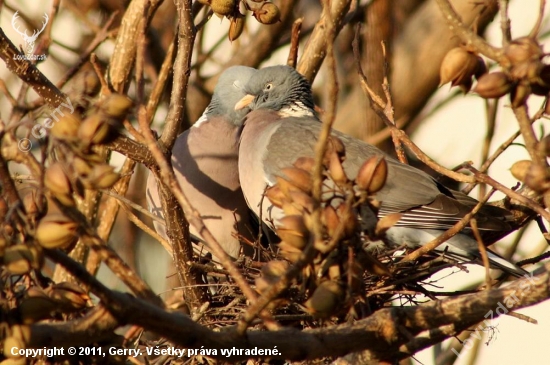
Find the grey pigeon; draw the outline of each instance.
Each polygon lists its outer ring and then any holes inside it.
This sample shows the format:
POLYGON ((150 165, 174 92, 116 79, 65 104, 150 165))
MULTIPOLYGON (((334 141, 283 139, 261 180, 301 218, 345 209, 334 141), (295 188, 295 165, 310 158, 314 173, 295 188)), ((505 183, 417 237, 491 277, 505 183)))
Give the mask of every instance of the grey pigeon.
MULTIPOLYGON (((242 88, 257 71, 251 67, 235 66, 229 68, 222 73, 216 86, 210 103, 198 121, 189 129, 177 137, 172 152, 172 164, 178 181, 193 207, 199 211, 207 227, 228 254, 234 258, 238 257, 241 250, 241 243, 233 234, 238 233, 253 242, 253 231, 250 225, 250 214, 241 190, 238 175, 238 144, 236 133, 239 124, 248 110, 234 111, 234 104, 245 95, 242 88)), ((149 208, 154 214, 162 216, 162 209, 155 176, 150 174, 147 183, 147 200, 149 208)), ((155 230, 166 238, 165 226, 155 222, 155 230)), ((243 247, 248 255, 252 254, 250 246, 245 244, 243 247)), ((191 225, 190 232, 194 237, 200 237, 191 225)))
MULTIPOLYGON (((262 69, 245 86, 246 96, 236 104, 235 109, 247 107, 252 111, 246 116, 240 135, 239 162, 239 174, 244 195, 251 210, 260 215, 260 201, 262 205, 262 219, 266 222, 275 222, 283 216, 283 211, 271 205, 267 199, 261 199, 266 186, 274 186, 277 176, 284 176, 281 169, 291 166, 300 157, 314 157, 314 149, 322 126, 316 115, 310 85, 298 72, 287 66, 275 66, 262 69)), ((338 137, 345 146, 346 156, 343 166, 349 178, 354 179, 365 160, 374 155, 384 155, 388 164, 388 174, 385 186, 375 195, 376 199, 381 202, 379 217, 394 213, 404 213, 401 219, 387 231, 387 240, 397 246, 403 244, 415 247, 425 244, 453 225, 472 209, 477 201, 464 194, 450 191, 421 170, 399 162, 373 146, 334 130, 331 135, 338 137)), ((463 261, 474 261, 481 263, 477 241, 466 234, 458 234, 436 249, 463 261)), ((486 205, 476 217, 480 230, 491 230, 504 231, 509 228, 505 220, 506 210, 486 205)), ((487 252, 491 265, 518 276, 523 276, 527 272, 492 252, 487 252)))

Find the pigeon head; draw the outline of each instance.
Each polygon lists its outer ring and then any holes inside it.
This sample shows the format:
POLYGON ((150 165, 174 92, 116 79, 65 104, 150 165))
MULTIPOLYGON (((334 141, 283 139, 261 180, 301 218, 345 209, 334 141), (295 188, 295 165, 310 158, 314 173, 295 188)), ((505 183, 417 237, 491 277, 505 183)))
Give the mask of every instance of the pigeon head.
POLYGON ((250 110, 246 107, 240 110, 235 110, 234 105, 242 98, 246 95, 244 87, 254 75, 258 72, 256 69, 244 66, 232 66, 225 70, 220 76, 216 86, 210 103, 199 120, 197 124, 202 120, 206 120, 208 117, 219 116, 223 116, 231 123, 235 125, 239 125, 244 117, 250 110))
POLYGON ((293 116, 298 117, 315 115, 313 97, 310 84, 305 78, 294 69, 288 66, 273 66, 259 70, 249 81, 243 88, 247 95, 240 100, 235 106, 236 111, 247 107, 251 110, 266 109, 278 111, 283 116, 293 116))

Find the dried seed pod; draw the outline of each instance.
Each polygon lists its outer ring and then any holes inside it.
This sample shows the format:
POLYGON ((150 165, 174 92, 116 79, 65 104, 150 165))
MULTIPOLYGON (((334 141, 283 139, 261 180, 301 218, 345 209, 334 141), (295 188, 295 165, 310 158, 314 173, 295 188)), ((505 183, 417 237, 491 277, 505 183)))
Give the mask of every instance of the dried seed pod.
POLYGON ((539 151, 541 151, 546 156, 550 156, 550 134, 548 135, 547 135, 539 141, 538 146, 539 151))
POLYGON ((44 215, 47 210, 47 202, 46 198, 42 195, 38 195, 37 191, 33 189, 33 190, 25 195, 23 199, 23 203, 25 208, 25 210, 28 216, 34 219, 38 219, 44 216, 44 215))
POLYGON ((530 188, 536 191, 541 193, 547 190, 550 186, 550 174, 547 167, 538 164, 532 163, 527 171, 525 176, 524 183, 530 188))
POLYGON ((316 161, 312 158, 308 157, 300 157, 294 162, 293 166, 297 168, 305 171, 311 174, 313 170, 315 162, 316 161))
POLYGON ((286 176, 287 180, 304 192, 309 193, 311 192, 311 184, 312 182, 310 173, 304 170, 297 168, 284 168, 280 171, 286 176))
POLYGON ((321 318, 326 318, 336 312, 343 299, 344 292, 341 286, 338 283, 328 280, 321 283, 315 290, 312 296, 305 304, 309 311, 314 315, 321 318))
POLYGON ((540 79, 540 83, 541 85, 546 87, 550 87, 550 65, 543 65, 539 75, 540 79))
POLYGON ((49 297, 59 305, 61 306, 61 310, 65 312, 70 312, 81 309, 85 307, 89 298, 87 294, 81 290, 76 291, 69 288, 61 287, 54 285, 49 291, 49 297))
POLYGON ((539 79, 539 75, 544 65, 538 60, 536 61, 528 61, 522 62, 513 66, 510 72, 511 78, 515 80, 524 80, 528 82, 535 82, 539 79))
POLYGON ((511 94, 510 93, 511 103, 513 108, 517 108, 524 104, 527 100, 531 93, 531 88, 529 84, 527 83, 522 83, 524 82, 518 84, 514 89, 513 87, 511 94))
POLYGON ((5 252, 6 246, 7 248, 7 240, 5 238, 0 235, 0 260, 2 260, 5 252))
POLYGON ((279 208, 282 208, 284 202, 288 200, 288 199, 281 189, 278 185, 274 185, 276 186, 269 187, 265 192, 265 197, 275 206, 279 208))
POLYGON ((4 352, 4 356, 10 359, 17 359, 21 358, 25 361, 27 360, 18 353, 14 354, 12 352, 12 348, 25 349, 30 340, 31 336, 31 331, 29 326, 23 325, 13 325, 9 327, 9 331, 6 338, 4 340, 3 348, 4 352))
POLYGON ((292 215, 290 216, 286 216, 282 218, 278 221, 277 230, 277 235, 285 242, 294 247, 298 249, 303 250, 307 244, 309 239, 309 232, 305 226, 304 218, 300 215, 292 215))
POLYGON ((521 37, 510 42, 504 49, 504 54, 509 60, 512 65, 514 65, 530 60, 539 60, 543 56, 543 52, 542 48, 534 38, 528 37, 521 37))
POLYGON ((86 69, 87 70, 82 70, 75 76, 73 84, 76 84, 84 95, 91 96, 95 95, 99 92, 101 87, 101 83, 98 76, 96 72, 90 68, 86 69))
POLYGON ((375 231, 375 235, 379 237, 383 235, 388 230, 392 227, 402 218, 403 214, 404 213, 393 213, 385 216, 380 219, 379 220, 376 225, 375 231))
POLYGON ((550 65, 544 65, 539 62, 542 66, 539 71, 539 72, 531 83, 532 92, 537 95, 544 96, 548 95, 550 91, 550 65))
POLYGON ((346 184, 348 181, 348 179, 341 162, 337 154, 333 153, 330 157, 328 170, 331 178, 336 184, 340 186, 346 184))
POLYGON ((293 191, 300 191, 300 188, 295 185, 291 182, 282 177, 278 176, 276 176, 276 184, 288 200, 289 198, 290 200, 290 192, 293 191))
POLYGON ((388 168, 386 160, 383 156, 373 156, 364 162, 359 171, 356 178, 356 182, 359 188, 366 191, 371 194, 378 192, 385 184, 387 178, 388 168))
POLYGON ((340 158, 342 162, 345 157, 345 146, 341 140, 337 137, 333 136, 329 136, 327 142, 327 149, 323 157, 323 163, 325 167, 329 168, 332 155, 336 154, 340 158))
POLYGON ((13 275, 22 275, 27 273, 31 270, 32 266, 32 254, 29 249, 25 244, 16 244, 5 249, 3 260, 7 270, 13 275))
POLYGON ((296 248, 290 244, 284 241, 281 241, 278 245, 281 251, 281 255, 286 259, 292 263, 294 263, 298 261, 299 256, 300 256, 302 251, 301 250, 296 248))
POLYGON ((0 197, 0 221, 4 221, 5 219, 5 217, 8 211, 8 206, 4 198, 2 197, 0 197))
POLYGON ((87 177, 92 171, 92 166, 85 160, 84 159, 77 156, 77 157, 74 158, 72 162, 72 166, 77 175, 81 177, 87 177))
POLYGON ((77 137, 77 132, 81 123, 80 118, 73 114, 64 114, 59 120, 54 122, 50 130, 51 135, 56 138, 62 140, 75 140, 77 137))
POLYGON ((457 47, 450 50, 445 56, 442 62, 440 70, 440 86, 452 81, 452 86, 459 86, 464 92, 468 92, 471 87, 472 81, 472 76, 478 71, 479 63, 479 56, 477 56, 473 53, 468 51, 462 47, 457 47))
POLYGON ((532 164, 532 161, 528 160, 521 160, 515 162, 510 169, 511 174, 518 180, 522 182, 524 182, 526 176, 529 169, 532 164))
POLYGON ((547 209, 548 208, 550 207, 550 191, 546 191, 543 196, 543 199, 544 205, 547 209))
POLYGON ((102 164, 93 166, 92 170, 89 175, 81 180, 83 184, 86 188, 93 189, 104 189, 112 187, 116 183, 120 177, 119 173, 114 172, 114 167, 107 164, 102 164))
POLYGON ((239 12, 239 15, 235 16, 230 19, 230 25, 228 33, 228 37, 231 42, 239 38, 243 31, 246 17, 242 16, 239 12))
POLYGON ((261 277, 255 279, 256 289, 261 292, 268 290, 269 286, 277 282, 282 275, 287 271, 290 266, 287 261, 279 260, 274 260, 266 263, 262 268, 261 273, 261 277))
POLYGON ((40 221, 36 229, 35 238, 41 246, 49 249, 60 248, 66 248, 75 243, 78 238, 77 234, 78 224, 72 221, 64 215, 55 213, 48 215, 40 221))
POLYGON ((499 98, 510 92, 512 87, 512 83, 504 72, 493 72, 484 75, 480 77, 477 84, 473 90, 475 92, 484 98, 499 98))
POLYGON ((332 237, 335 235, 337 227, 338 227, 340 223, 340 219, 336 211, 332 206, 329 205, 324 208, 323 213, 323 217, 322 215, 324 225, 326 226, 328 235, 332 237))
POLYGON ((232 14, 234 12, 235 8, 235 0, 211 0, 210 5, 211 8, 214 13, 219 16, 228 16, 232 14))
POLYGON ((347 238, 348 237, 354 234, 357 227, 357 217, 352 207, 345 203, 341 203, 336 210, 336 211, 339 216, 340 222, 343 222, 344 234, 347 238))
POLYGON ((1 365, 27 365, 27 361, 25 357, 19 357, 15 358, 7 358, 4 360, 0 362, 1 365))
POLYGON ((336 263, 336 264, 331 265, 328 270, 328 277, 332 280, 339 280, 341 277, 341 270, 339 264, 336 263))
POLYGON ((28 255, 29 253, 28 259, 30 263, 32 268, 36 270, 40 270, 42 268, 44 261, 44 257, 43 252, 40 246, 33 244, 29 244, 28 246, 27 244, 28 250, 28 255))
POLYGON ((267 262, 262 269, 262 275, 276 277, 278 278, 284 274, 285 274, 288 269, 290 265, 286 261, 278 260, 272 260, 274 261, 267 262))
POLYGON ((257 21, 263 24, 272 24, 276 23, 280 21, 280 12, 278 7, 274 4, 269 2, 265 2, 259 9, 253 11, 253 14, 257 21))
POLYGON ((57 305, 43 290, 36 287, 32 287, 27 290, 24 297, 18 306, 18 309, 24 324, 31 324, 37 321, 50 317, 50 314, 55 311, 57 305))
POLYGON ((531 90, 532 93, 536 95, 542 96, 546 96, 550 93, 550 89, 549 87, 538 82, 534 83, 532 83, 530 84, 531 90))
POLYGON ((476 68, 474 72, 474 76, 478 79, 482 76, 488 72, 488 70, 484 60, 480 57, 478 57, 478 63, 476 68))
POLYGON ((291 191, 289 194, 291 202, 298 206, 298 207, 302 208, 301 210, 309 213, 313 212, 315 205, 313 198, 309 195, 301 191, 291 191))
POLYGON ((109 117, 113 118, 117 120, 123 120, 126 116, 126 115, 132 107, 134 102, 125 95, 113 93, 104 98, 98 105, 99 110, 109 117))
POLYGON ((111 128, 110 126, 98 112, 85 119, 80 126, 78 130, 78 138, 83 144, 87 146, 91 144, 99 144, 107 140, 110 136, 111 128))
POLYGON ((284 215, 299 215, 304 213, 304 208, 301 206, 288 200, 285 200, 281 208, 283 211, 284 215))
POLYGON ((45 187, 49 189, 50 193, 56 198, 64 205, 73 206, 75 205, 74 200, 72 196, 73 192, 72 186, 63 166, 60 162, 56 162, 47 168, 45 172, 44 179, 44 183, 45 187))

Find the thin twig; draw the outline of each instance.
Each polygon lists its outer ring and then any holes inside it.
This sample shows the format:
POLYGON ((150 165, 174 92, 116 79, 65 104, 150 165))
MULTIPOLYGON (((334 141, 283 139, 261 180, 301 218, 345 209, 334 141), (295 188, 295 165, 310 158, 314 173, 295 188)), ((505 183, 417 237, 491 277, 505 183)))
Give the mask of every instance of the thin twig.
POLYGON ((471 45, 477 51, 483 55, 497 62, 503 66, 508 65, 509 61, 504 56, 502 50, 494 47, 489 44, 482 38, 469 29, 464 26, 459 16, 452 7, 449 0, 436 0, 437 3, 444 17, 452 31, 457 35, 464 44, 471 45))
POLYGON ((303 18, 299 18, 294 21, 292 28, 291 34, 291 38, 289 54, 287 60, 287 65, 291 67, 296 68, 298 53, 300 34, 301 29, 303 21, 303 18))
POLYGON ((529 37, 536 39, 538 36, 544 17, 544 12, 546 0, 540 0, 539 11, 537 18, 537 20, 533 27, 533 28, 529 34, 529 37))
POLYGON ((509 0, 499 0, 500 17, 501 19, 500 23, 502 36, 502 43, 503 47, 509 44, 511 40, 511 35, 510 20, 508 16, 508 8, 509 0))
POLYGON ((478 244, 478 249, 481 255, 482 260, 485 270, 485 274, 486 290, 489 290, 491 287, 490 264, 487 254, 487 250, 484 244, 478 228, 477 221, 474 217, 470 221, 470 226, 471 224, 473 234, 478 244))
POLYGON ((475 215, 483 206, 487 201, 490 198, 491 194, 487 194, 483 199, 479 201, 473 209, 449 229, 436 238, 417 249, 406 256, 401 262, 405 262, 417 260, 420 257, 433 250, 446 241, 450 238, 457 234, 464 229, 475 215))

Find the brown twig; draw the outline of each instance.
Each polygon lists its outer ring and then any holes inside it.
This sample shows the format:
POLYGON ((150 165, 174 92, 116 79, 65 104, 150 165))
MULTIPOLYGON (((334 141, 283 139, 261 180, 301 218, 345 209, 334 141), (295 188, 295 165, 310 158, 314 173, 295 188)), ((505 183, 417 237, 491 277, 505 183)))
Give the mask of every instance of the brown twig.
MULTIPOLYGON (((486 115, 487 129, 485 137, 483 141, 481 155, 482 166, 484 166, 488 159, 491 144, 493 140, 494 136, 496 123, 496 119, 498 108, 499 99, 495 99, 492 101, 486 100, 485 105, 486 111, 486 115)), ((486 186, 482 184, 479 187, 479 197, 484 196, 486 192, 486 186)), ((485 171, 487 171, 491 164, 488 164, 485 171)))
POLYGON ((139 228, 147 234, 159 242, 168 253, 171 257, 173 254, 172 248, 168 241, 167 241, 160 235, 155 231, 150 228, 133 213, 123 202, 119 200, 119 204, 127 214, 129 220, 135 224, 139 228))
POLYGON ((528 114, 527 107, 525 104, 517 108, 513 108, 514 114, 519 124, 521 134, 524 139, 525 146, 533 162, 542 166, 548 166, 546 161, 546 157, 543 152, 537 148, 538 140, 533 129, 531 119, 528 114))
POLYGON ((491 287, 490 264, 487 254, 487 250, 484 244, 478 228, 477 221, 474 217, 469 222, 472 229, 473 234, 478 244, 478 249, 481 255, 482 260, 485 270, 485 274, 486 290, 489 290, 491 287))
POLYGON ((490 198, 491 194, 487 194, 483 199, 479 201, 473 209, 449 229, 433 240, 429 242, 407 255, 401 262, 405 262, 417 260, 420 257, 433 250, 446 241, 450 238, 457 234, 464 229, 475 215, 483 206, 487 201, 490 198))
POLYGON ((465 165, 464 167, 474 173, 474 178, 479 182, 487 184, 498 190, 502 192, 512 199, 516 200, 520 203, 530 208, 543 217, 548 221, 550 221, 550 213, 543 208, 542 206, 531 199, 527 197, 522 195, 515 191, 506 187, 498 182, 487 175, 480 172, 471 165, 465 165))
POLYGON ((503 47, 507 45, 511 40, 511 35, 510 20, 508 16, 508 8, 509 0, 499 0, 500 17, 501 19, 500 23, 501 27, 502 39, 502 43, 503 47))
MULTIPOLYGON (((486 172, 492 163, 509 147, 520 134, 521 133, 519 130, 516 132, 498 147, 492 155, 486 159, 478 171, 482 172, 486 172)), ((475 187, 476 183, 471 183, 465 187, 462 191, 467 194, 475 187)))
POLYGON ((330 2, 330 8, 326 11, 324 10, 309 39, 308 44, 304 49, 297 66, 297 71, 301 73, 310 83, 312 83, 328 51, 329 42, 328 37, 330 31, 337 35, 342 26, 342 22, 350 7, 351 0, 334 0, 330 2))
POLYGON ((546 0, 540 0, 539 11, 537 18, 537 20, 533 27, 533 28, 529 34, 529 38, 530 37, 534 39, 537 37, 544 18, 544 14, 545 4, 546 0))
MULTIPOLYGON (((360 78, 361 85, 365 93, 371 100, 371 104, 377 113, 385 122, 392 133, 392 138, 397 139, 407 146, 414 154, 418 158, 424 163, 435 171, 460 182, 467 182, 471 183, 475 181, 473 177, 452 171, 438 164, 430 158, 415 145, 406 134, 405 132, 397 128, 391 118, 393 118, 393 109, 390 103, 384 102, 381 97, 376 94, 370 87, 361 68, 358 44, 358 32, 356 32, 356 38, 353 43, 354 56, 355 58, 357 71, 360 78)), ((389 91, 386 87, 385 91, 386 95, 389 95, 389 91)))
POLYGON ((88 46, 80 56, 78 61, 64 74, 57 84, 58 87, 61 88, 74 76, 95 50, 109 35, 109 29, 114 22, 119 12, 114 12, 100 30, 95 36, 88 46))
POLYGON ((174 63, 172 92, 170 100, 170 106, 162 135, 159 140, 170 151, 174 143, 183 119, 184 106, 187 99, 187 91, 190 73, 191 73, 191 60, 193 52, 193 46, 196 34, 191 7, 191 0, 183 0, 176 3, 179 17, 178 32, 178 47, 176 57, 174 63))
POLYGON ((303 18, 299 18, 294 21, 292 28, 289 54, 287 60, 287 65, 291 67, 296 68, 298 53, 300 34, 303 21, 303 18))
MULTIPOLYGON (((226 359, 219 349, 249 349, 254 348, 277 349, 279 355, 259 357, 279 358, 289 360, 318 359, 327 356, 338 357, 353 352, 368 350, 373 359, 397 360, 411 355, 401 351, 404 345, 412 343, 410 338, 402 333, 404 329, 413 337, 419 336, 423 338, 422 345, 416 349, 427 347, 459 333, 484 319, 486 314, 512 295, 518 292, 528 294, 519 296, 517 301, 513 301, 508 309, 515 310, 541 302, 548 298, 549 275, 546 271, 542 274, 528 279, 517 280, 505 288, 492 289, 488 291, 435 301, 416 306, 398 307, 381 309, 365 319, 357 321, 352 325, 346 324, 336 326, 329 331, 325 328, 301 331, 290 328, 268 333, 264 331, 249 331, 246 336, 240 336, 225 332, 214 332, 192 321, 189 317, 176 313, 170 313, 131 296, 109 290, 80 266, 60 251, 47 253, 54 261, 63 265, 76 277, 91 288, 113 316, 121 323, 134 324, 161 335, 179 346, 190 348, 204 347, 210 349, 218 349, 218 354, 213 358, 226 359), (434 331, 434 327, 447 328, 444 332, 437 331, 427 338, 424 331, 434 331), (385 328, 384 336, 380 336, 380 328, 385 328)), ((36 337, 31 336, 34 341, 29 344, 29 348, 39 348, 56 345, 51 342, 55 337, 49 336, 36 337)), ((77 338, 82 338, 82 332, 88 329, 71 330, 65 327, 59 334, 60 338, 67 338, 66 330, 77 338)), ((37 327, 44 331, 55 329, 56 324, 41 324, 31 326, 31 334, 37 327)), ((231 356, 232 361, 246 359, 244 355, 231 356)))
POLYGON ((503 66, 509 64, 508 60, 504 56, 502 50, 494 47, 489 44, 482 38, 464 26, 459 16, 452 7, 449 0, 436 0, 442 14, 451 29, 461 40, 465 44, 470 45, 483 55, 497 62, 503 66))
POLYGON ((137 41, 143 22, 148 25, 155 12, 162 2, 162 0, 138 0, 131 1, 123 16, 116 41, 114 50, 109 65, 109 82, 113 89, 118 92, 123 93, 128 82, 131 71, 135 60, 137 48, 137 41), (144 17, 144 9, 148 9, 144 17))
POLYGON ((45 76, 29 61, 25 57, 7 37, 0 27, 0 58, 5 62, 8 69, 24 81, 24 85, 32 87, 34 91, 44 99, 46 103, 55 108, 66 102, 67 97, 45 76))

